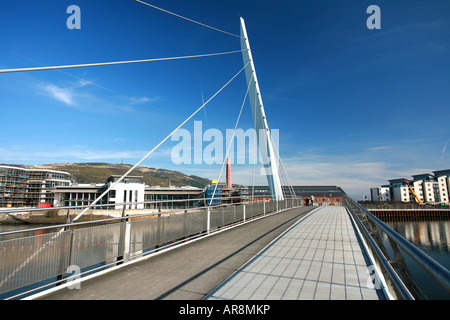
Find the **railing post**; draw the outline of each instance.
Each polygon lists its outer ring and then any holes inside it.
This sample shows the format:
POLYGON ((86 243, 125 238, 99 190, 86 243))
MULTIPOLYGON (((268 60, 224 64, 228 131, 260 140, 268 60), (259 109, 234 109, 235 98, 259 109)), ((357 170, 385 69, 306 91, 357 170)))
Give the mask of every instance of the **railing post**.
MULTIPOLYGON (((65 226, 63 231, 70 231, 69 246, 69 250, 66 255, 62 254, 60 258, 61 264, 61 274, 57 274, 57 280, 64 280, 62 279, 66 278, 66 274, 68 269, 71 264, 72 258, 73 238, 73 230, 69 227, 71 226, 65 226), (67 257, 67 260, 65 264, 64 258, 67 257)), ((66 224, 70 223, 70 209, 67 210, 66 219, 66 224)), ((64 283, 62 282, 63 281, 56 283, 56 287, 64 283)))
MULTIPOLYGON (((131 240, 131 224, 128 218, 127 218, 123 220, 125 221, 125 225, 123 226, 124 221, 120 223, 122 223, 121 229, 121 237, 120 241, 122 245, 123 243, 122 255, 117 257, 118 263, 119 264, 129 261, 130 252, 131 240)), ((125 204, 123 207, 122 213, 122 217, 127 217, 126 213, 125 204)))
POLYGON ((210 234, 210 207, 208 207, 207 210, 207 234, 210 234))
MULTIPOLYGON (((56 286, 62 285, 63 284, 62 280, 66 278, 67 269, 71 264, 72 249, 73 243, 73 231, 69 229, 71 228, 68 226, 63 227, 64 231, 70 231, 71 233, 69 240, 69 251, 67 255, 61 254, 60 257, 60 272, 62 272, 55 277, 57 277, 57 281, 56 286), (65 259, 67 256, 67 260, 65 259)), ((69 215, 67 215, 66 218, 66 223, 69 223, 70 221, 69 215)))
POLYGON ((189 210, 185 210, 183 216, 183 233, 184 237, 188 238, 190 234, 191 229, 191 225, 190 212, 187 211, 189 210))
POLYGON ((129 261, 130 254, 131 238, 131 222, 127 219, 125 223, 125 228, 124 243, 124 247, 123 262, 125 262, 129 261))
MULTIPOLYGON (((156 236, 156 240, 155 251, 158 251, 158 249, 163 241, 162 237, 163 235, 163 221, 161 215, 161 213, 158 213, 157 216, 157 225, 156 236)), ((160 212, 159 210, 158 212, 160 212)))

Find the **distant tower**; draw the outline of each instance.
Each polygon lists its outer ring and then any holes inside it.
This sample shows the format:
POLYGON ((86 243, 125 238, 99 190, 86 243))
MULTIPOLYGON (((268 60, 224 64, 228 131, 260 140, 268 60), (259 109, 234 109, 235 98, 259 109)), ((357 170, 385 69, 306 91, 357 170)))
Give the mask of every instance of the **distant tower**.
POLYGON ((231 171, 230 158, 227 158, 227 163, 226 174, 226 178, 227 188, 230 189, 232 188, 231 171))

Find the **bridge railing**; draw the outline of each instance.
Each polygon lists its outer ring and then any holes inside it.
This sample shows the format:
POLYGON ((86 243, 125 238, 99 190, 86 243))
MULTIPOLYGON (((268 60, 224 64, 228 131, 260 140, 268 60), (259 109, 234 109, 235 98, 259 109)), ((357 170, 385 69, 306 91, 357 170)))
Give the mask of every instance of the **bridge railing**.
MULTIPOLYGON (((81 277, 142 257, 171 246, 238 224, 247 222, 269 214, 273 214, 285 209, 302 206, 302 201, 299 197, 277 201, 265 200, 254 200, 240 197, 233 203, 198 207, 187 205, 184 209, 151 211, 143 209, 141 214, 136 214, 136 210, 126 210, 132 207, 130 203, 124 203, 121 217, 77 222, 0 232, 0 299, 15 299, 52 286, 73 282, 81 277)), ((38 212, 45 209, 13 209, 0 211, 4 214, 16 213, 20 211, 38 212)), ((45 208, 46 211, 84 209, 80 207, 67 207, 45 208)), ((162 208, 164 201, 146 202, 153 208, 162 208)), ((199 200, 206 202, 202 199, 176 200, 171 201, 199 203, 199 200)), ((104 207, 106 205, 95 205, 92 209, 104 207)))
POLYGON ((417 284, 409 269, 405 254, 424 270, 441 286, 450 293, 450 272, 445 268, 391 228, 368 211, 358 203, 347 196, 343 196, 345 205, 353 217, 374 259, 377 266, 382 273, 386 281, 387 289, 394 298, 401 300, 428 299, 417 284), (382 240, 387 238, 388 247, 384 244, 387 242, 382 240))

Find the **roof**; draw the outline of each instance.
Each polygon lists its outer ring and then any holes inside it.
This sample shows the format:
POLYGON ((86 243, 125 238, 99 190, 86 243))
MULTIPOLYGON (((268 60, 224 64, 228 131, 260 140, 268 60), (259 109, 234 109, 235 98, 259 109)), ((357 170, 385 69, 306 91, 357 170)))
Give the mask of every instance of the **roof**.
POLYGON ((422 180, 425 181, 435 181, 436 179, 437 178, 433 175, 428 173, 426 173, 422 174, 412 175, 413 179, 416 181, 422 180))
MULTIPOLYGON (((334 186, 293 186, 292 188, 297 196, 307 197, 311 196, 318 197, 341 197, 346 193, 340 187, 334 186)), ((254 186, 254 195, 270 195, 269 186, 254 186)), ((290 195, 290 187, 286 186, 282 187, 284 195, 290 195)), ((252 193, 252 186, 248 186, 248 194, 251 195, 252 193)))
POLYGON ((70 174, 69 172, 55 170, 47 169, 26 168, 22 167, 5 165, 0 165, 0 168, 15 169, 23 170, 29 172, 47 172, 58 173, 67 175, 71 175, 70 174))
MULTIPOLYGON (((143 183, 143 176, 127 176, 121 181, 129 181, 134 180, 133 183, 143 183)), ((123 176, 119 175, 111 175, 106 179, 106 183, 110 182, 114 182, 118 180, 123 176)))
POLYGON ((190 186, 176 187, 171 186, 171 187, 150 186, 146 186, 145 189, 145 193, 148 194, 152 194, 150 193, 157 194, 191 194, 195 193, 196 194, 203 193, 204 190, 199 188, 190 186))
POLYGON ((104 184, 97 184, 91 183, 93 184, 75 184, 68 186, 55 186, 54 192, 60 193, 69 192, 85 192, 87 193, 92 192, 96 192, 99 190, 106 190, 107 186, 104 184))
POLYGON ((388 181, 392 183, 393 182, 402 182, 402 184, 405 180, 409 180, 405 178, 397 178, 395 179, 389 179, 388 181))
POLYGON ((433 171, 433 172, 436 177, 445 176, 450 176, 450 169, 443 169, 445 170, 441 170, 433 171))

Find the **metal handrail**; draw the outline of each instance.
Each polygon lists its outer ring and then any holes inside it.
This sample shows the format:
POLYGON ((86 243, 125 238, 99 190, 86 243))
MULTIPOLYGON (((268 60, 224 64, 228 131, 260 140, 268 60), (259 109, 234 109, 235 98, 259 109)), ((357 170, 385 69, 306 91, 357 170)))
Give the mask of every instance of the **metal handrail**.
POLYGON ((390 283, 389 283, 394 291, 394 294, 397 299, 409 300, 413 300, 414 298, 409 291, 390 263, 386 259, 382 251, 369 232, 365 227, 362 222, 357 215, 353 210, 348 204, 346 199, 343 200, 347 203, 347 207, 354 218, 358 226, 358 228, 363 235, 369 246, 372 250, 372 253, 385 274, 389 277, 390 283))
MULTIPOLYGON (((156 200, 140 202, 122 202, 118 203, 98 204, 93 205, 87 204, 88 205, 66 206, 47 207, 43 208, 30 207, 14 208, 0 209, 0 214, 5 213, 28 212, 48 211, 57 210, 77 209, 94 208, 126 206, 130 205, 147 204, 169 203, 176 202, 181 202, 204 201, 212 198, 201 197, 203 198, 189 199, 165 200, 156 200)), ((233 197, 213 198, 219 200, 237 198, 244 198, 244 195, 239 197, 233 197)))
MULTIPOLYGON (((201 197, 203 198, 188 199, 166 200, 155 200, 140 202, 125 202, 117 203, 99 204, 91 205, 63 206, 50 207, 40 208, 32 207, 10 208, 0 208, 0 214, 8 213, 27 212, 49 211, 56 210, 78 209, 107 207, 116 206, 114 207, 122 206, 144 204, 173 203, 174 202, 184 202, 203 201, 213 199, 213 198, 201 197)), ((263 197, 276 197, 273 195, 262 195, 260 196, 252 196, 218 197, 214 197, 214 201, 215 200, 242 199, 247 199, 244 201, 249 201, 249 199, 256 199, 253 201, 261 201, 254 198, 263 197)), ((300 197, 294 197, 290 198, 286 198, 285 200, 292 199, 303 199, 300 197)), ((274 199, 271 200, 274 201, 274 199)))
MULTIPOLYGON (((59 228, 71 227, 75 226, 125 220, 131 218, 148 217, 163 214, 170 214, 183 212, 186 210, 198 210, 231 206, 239 203, 226 203, 224 204, 217 204, 200 207, 184 208, 173 208, 168 211, 137 214, 131 216, 127 215, 123 215, 122 217, 115 217, 86 221, 79 221, 53 225, 22 229, 5 231, 0 232, 0 236, 20 233, 32 231, 59 228)), ((101 204, 91 205, 73 206, 38 208, 24 208, 0 209, 0 214, 21 212, 40 211, 49 211, 79 209, 87 208, 88 207, 93 208, 109 206, 120 206, 125 209, 116 209, 125 211, 130 210, 153 210, 148 208, 140 209, 130 209, 125 207, 129 205, 144 204, 157 204, 179 202, 184 202, 203 201, 213 199, 204 197, 205 198, 191 199, 167 200, 160 200, 141 202, 133 202, 110 204, 101 204)), ((245 199, 241 202, 248 203, 256 203, 262 201, 250 196, 237 196, 235 197, 213 198, 216 199, 227 200, 236 198, 245 199)), ((301 200, 300 196, 291 199, 301 200)), ((158 209, 157 207, 153 209, 158 209)))
MULTIPOLYGON (((355 201, 345 196, 345 202, 348 199, 364 213, 367 219, 386 234, 391 241, 402 249, 431 276, 444 288, 450 293, 450 271, 448 270, 410 242, 392 229, 387 225, 355 201)), ((370 235, 368 238, 372 246, 375 242, 370 235)), ((375 250, 382 254, 381 251, 377 245, 375 250)), ((368 234, 367 230, 364 226, 363 231, 368 234)), ((362 225, 362 223, 358 217, 359 224, 362 225)))

